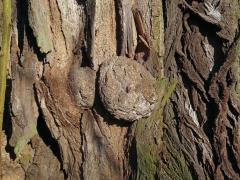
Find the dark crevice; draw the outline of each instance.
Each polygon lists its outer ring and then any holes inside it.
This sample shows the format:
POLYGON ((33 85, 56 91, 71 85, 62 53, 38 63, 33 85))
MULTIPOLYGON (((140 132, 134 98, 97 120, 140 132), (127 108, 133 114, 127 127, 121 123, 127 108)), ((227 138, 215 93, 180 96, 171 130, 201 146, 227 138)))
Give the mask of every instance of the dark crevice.
POLYGON ((230 180, 232 179, 228 177, 225 172, 221 169, 222 177, 223 175, 224 180, 230 180))
POLYGON ((180 128, 181 130, 180 125, 181 117, 179 116, 182 116, 179 112, 178 106, 176 102, 172 102, 173 106, 173 111, 175 116, 174 117, 176 120, 174 128, 176 129, 177 138, 178 137, 180 142, 182 143, 183 141, 183 136, 181 135, 180 128))
POLYGON ((203 126, 203 130, 208 138, 210 143, 213 150, 213 161, 216 163, 214 164, 218 164, 217 153, 214 146, 214 141, 215 143, 214 136, 214 128, 216 121, 217 116, 219 113, 218 105, 214 102, 214 100, 210 98, 210 99, 209 103, 206 104, 207 108, 206 114, 207 116, 207 120, 203 126))
POLYGON ((93 20, 94 21, 95 14, 95 10, 96 2, 94 1, 84 1, 84 3, 82 3, 83 7, 84 15, 84 30, 85 44, 87 59, 90 60, 91 60, 92 48, 92 43, 94 34, 93 30, 94 26, 93 20))
POLYGON ((115 0, 115 7, 116 15, 115 19, 116 25, 116 33, 115 31, 116 35, 117 49, 117 54, 118 56, 123 55, 122 52, 124 52, 123 49, 124 38, 123 21, 123 11, 122 2, 119 0, 115 0))
POLYGON ((60 149, 58 143, 52 136, 50 131, 45 122, 44 117, 41 111, 39 111, 39 117, 37 121, 37 130, 40 137, 42 139, 46 146, 50 148, 53 153, 57 158, 61 164, 61 171, 62 171, 64 175, 64 179, 67 179, 67 174, 63 168, 62 163, 61 154, 60 149))
POLYGON ((227 136, 229 140, 229 145, 227 142, 226 145, 227 151, 229 162, 231 163, 232 167, 236 173, 237 172, 240 176, 240 170, 238 166, 238 165, 237 161, 238 162, 234 155, 234 153, 232 149, 233 141, 233 137, 232 130, 229 128, 227 128, 227 136))
POLYGON ((17 22, 18 38, 18 45, 20 50, 20 54, 22 54, 24 44, 24 40, 25 32, 26 22, 29 20, 27 19, 28 17, 27 13, 28 9, 28 1, 26 0, 18 0, 16 1, 17 17, 17 22))
MULTIPOLYGON (((219 28, 204 21, 199 17, 191 13, 190 19, 189 17, 188 20, 188 24, 192 27, 197 27, 202 35, 203 36, 207 38, 210 45, 213 46, 214 50, 214 65, 212 71, 211 71, 207 81, 203 85, 206 92, 204 92, 200 89, 197 87, 196 83, 190 80, 187 73, 184 72, 182 66, 180 57, 176 56, 176 62, 179 69, 180 70, 183 82, 185 88, 189 90, 193 87, 197 90, 198 94, 202 97, 206 104, 206 109, 207 107, 206 114, 207 118, 206 122, 203 126, 203 129, 209 139, 209 141, 214 143, 214 131, 213 129, 215 124, 215 120, 219 112, 218 107, 218 106, 215 102, 215 100, 210 97, 207 93, 213 75, 218 71, 225 61, 226 57, 224 54, 223 50, 218 47, 223 47, 223 42, 221 38, 220 38, 215 34, 220 30, 219 28), (207 97, 207 99, 205 98, 203 97, 207 97)), ((214 156, 213 157, 213 161, 216 162, 216 153, 217 152, 213 151, 214 156)), ((182 44, 186 44, 186 40, 182 39, 182 44)), ((199 74, 196 70, 198 69, 194 65, 194 68, 195 72, 199 74)), ((221 97, 223 93, 221 90, 219 92, 221 97)), ((212 143, 211 143, 213 150, 214 148, 212 143)), ((193 65, 194 64, 191 60, 191 64, 193 65)), ((188 54, 188 59, 190 59, 189 56, 188 54)))
MULTIPOLYGON (((213 77, 218 73, 220 68, 223 66, 226 61, 228 61, 228 51, 226 51, 226 52, 222 49, 218 47, 223 47, 224 42, 215 34, 214 36, 214 32, 207 28, 201 30, 203 34, 208 37, 209 43, 213 46, 215 51, 214 54, 214 60, 215 58, 213 70, 210 75, 206 84, 205 88, 208 90, 212 82, 211 82, 213 77)), ((218 156, 213 143, 215 142, 214 137, 214 133, 215 135, 214 129, 217 117, 220 112, 219 111, 218 103, 215 99, 211 98, 208 94, 210 101, 207 105, 207 120, 203 127, 204 131, 208 137, 212 147, 213 151, 213 161, 217 164, 218 164, 217 159, 218 156)), ((224 98, 225 85, 220 82, 221 83, 217 83, 217 87, 218 94, 217 96, 222 99, 224 98)), ((236 171, 236 167, 233 163, 232 165, 234 170, 236 171)), ((235 44, 233 44, 228 47, 228 49, 232 49, 230 48, 235 44)), ((232 163, 236 162, 235 160, 234 162, 230 162, 232 163)))
MULTIPOLYGON (((218 106, 212 98, 208 97, 208 94, 203 94, 206 92, 202 92, 202 90, 197 87, 195 83, 191 81, 186 73, 182 71, 182 65, 180 61, 177 59, 182 58, 177 55, 175 57, 177 65, 181 74, 182 79, 184 87, 188 90, 189 90, 194 87, 197 91, 197 93, 201 96, 203 101, 205 101, 206 105, 206 114, 207 118, 206 122, 203 126, 203 129, 208 138, 210 142, 214 142, 213 140, 214 138, 214 134, 213 127, 214 129, 215 120, 219 112, 218 110, 218 106), (206 95, 208 99, 205 98, 206 95)), ((216 164, 216 151, 213 151, 213 160, 216 164)), ((182 136, 180 132, 178 132, 179 139, 182 136)), ((177 114, 175 115, 178 115, 177 108, 175 111, 177 114)), ((178 104, 175 104, 176 108, 178 107, 178 104)), ((212 148, 214 149, 213 144, 211 143, 212 148)), ((182 116, 181 118, 178 119, 182 119, 182 116)), ((176 129, 178 129, 177 127, 176 129)), ((177 123, 177 120, 176 121, 177 123)))
MULTIPOLYGON (((80 62, 75 62, 77 63, 82 67, 91 67, 92 65, 91 60, 90 62, 90 57, 87 47, 86 40, 87 36, 85 30, 81 30, 83 29, 81 28, 79 33, 78 42, 77 42, 73 51, 74 56, 75 56, 74 60, 78 60, 80 62)), ((86 13, 86 9, 84 5, 87 2, 83 1, 78 1, 79 5, 84 9, 85 13, 86 13)), ((87 22, 86 15, 83 15, 82 19, 83 23, 83 24, 87 24, 87 22)))
POLYGON ((40 49, 37 45, 36 39, 33 33, 33 31, 31 27, 29 26, 27 26, 26 30, 26 34, 28 41, 29 45, 33 50, 34 52, 37 56, 39 61, 40 61, 44 62, 45 56, 46 58, 46 54, 41 52, 40 49))
POLYGON ((82 61, 81 66, 82 67, 91 67, 91 62, 89 58, 88 57, 86 47, 85 46, 81 48, 82 61))
POLYGON ((164 28, 165 30, 167 26, 167 11, 168 13, 167 6, 167 2, 166 1, 168 0, 163 0, 162 2, 163 14, 164 28))
POLYGON ((128 159, 130 167, 131 167, 131 171, 129 179, 137 179, 135 178, 134 177, 134 176, 137 171, 137 159, 138 159, 136 147, 136 140, 135 137, 132 141, 131 145, 129 149, 129 159, 128 159))
POLYGON ((231 126, 231 127, 235 127, 235 121, 229 114, 228 112, 227 118, 231 126))
MULTIPOLYGON (((208 172, 206 173, 211 177, 209 178, 214 179, 214 174, 213 170, 211 166, 208 162, 209 161, 204 162, 203 156, 203 152, 201 148, 200 148, 198 143, 196 141, 195 144, 197 151, 197 157, 199 162, 201 162, 201 166, 202 166, 206 167, 203 169, 208 172)), ((198 179, 197 176, 196 179, 198 179)))
MULTIPOLYGON (((194 12, 190 11, 189 10, 190 16, 190 18, 191 16, 193 20, 194 19, 193 23, 198 26, 200 27, 204 27, 201 29, 205 32, 214 32, 214 36, 219 36, 217 35, 215 34, 220 31, 221 31, 221 26, 220 28, 217 24, 213 24, 206 21, 201 17, 194 12)), ((217 37, 219 38, 221 37, 217 37)))
POLYGON ((216 33, 217 32, 220 30, 219 28, 213 25, 208 25, 210 24, 204 21, 199 17, 194 14, 191 14, 190 18, 188 18, 188 22, 190 26, 195 26, 199 28, 199 32, 205 37, 206 37, 210 45, 213 46, 214 50, 214 65, 211 72, 210 73, 208 80, 210 80, 212 77, 219 69, 223 64, 225 59, 223 50, 220 48, 218 47, 222 47, 224 42, 223 41, 221 38, 220 39, 216 33))
POLYGON ((236 85, 237 79, 236 81, 236 77, 233 71, 232 70, 231 68, 227 73, 226 77, 227 87, 233 87, 234 85, 235 83, 236 85))
POLYGON ((77 0, 78 5, 84 6, 84 5, 86 2, 86 0, 77 0))
POLYGON ((199 146, 197 142, 194 142, 197 152, 196 151, 198 162, 201 162, 202 164, 203 160, 203 155, 202 151, 199 146))
POLYGON ((239 116, 240 115, 238 110, 234 107, 231 101, 228 101, 228 107, 230 112, 231 110, 231 112, 236 118, 236 120, 239 116))
POLYGON ((41 109, 40 103, 39 103, 37 95, 37 91, 35 85, 34 86, 34 94, 35 100, 37 104, 39 113, 39 116, 37 122, 37 130, 38 134, 43 141, 47 147, 49 147, 54 155, 58 160, 61 164, 61 171, 62 171, 64 175, 64 179, 67 179, 67 174, 63 168, 63 166, 61 154, 60 148, 58 142, 53 137, 45 121, 43 113, 41 109))
POLYGON ((28 41, 29 46, 33 49, 34 52, 37 56, 39 61, 43 61, 45 59, 46 55, 45 53, 42 53, 37 45, 36 39, 31 28, 29 24, 28 17, 28 0, 18 0, 16 1, 17 11, 17 20, 18 38, 18 44, 20 51, 20 55, 22 55, 24 47, 24 42, 25 34, 28 41))
POLYGON ((195 180, 199 179, 199 176, 197 172, 196 173, 196 169, 193 165, 193 164, 188 162, 188 166, 191 173, 192 179, 195 180))
MULTIPOLYGON (((41 112, 37 121, 37 130, 39 135, 47 147, 49 147, 53 153, 61 163, 62 165, 61 154, 60 149, 57 141, 53 138, 49 129, 47 126, 42 113, 41 112)), ((64 167, 61 167, 61 171, 62 171, 64 175, 64 179, 67 179, 67 175, 63 168, 64 167)))
MULTIPOLYGON (((88 57, 86 48, 83 42, 82 41, 78 41, 73 51, 73 65, 76 66, 76 64, 78 68, 83 67, 91 67, 91 63, 88 57)), ((82 37, 79 37, 79 39, 82 39, 82 37)))
POLYGON ((8 79, 7 82, 5 98, 4 114, 3 123, 3 130, 5 131, 7 138, 7 139, 11 139, 10 138, 12 134, 12 130, 11 113, 11 103, 10 105, 11 100, 12 84, 12 80, 10 79, 8 79))
POLYGON ((221 99, 224 99, 225 93, 224 94, 225 90, 225 86, 221 83, 218 83, 217 89, 218 93, 218 97, 221 99))
POLYGON ((7 79, 7 84, 5 98, 4 114, 3 123, 3 129, 7 138, 7 144, 5 148, 6 152, 9 153, 10 158, 13 160, 15 160, 16 156, 14 152, 14 147, 10 146, 9 141, 12 135, 12 127, 11 110, 11 99, 12 85, 12 81, 11 79, 7 79))
POLYGON ((47 126, 42 114, 40 114, 37 122, 37 130, 39 135, 42 139, 43 141, 46 145, 47 146, 52 150, 53 154, 57 157, 60 162, 61 162, 61 156, 59 146, 57 142, 52 136, 50 131, 47 126))
POLYGON ((124 154, 127 161, 127 163, 125 164, 123 164, 123 169, 129 169, 129 166, 131 171, 129 172, 130 171, 125 171, 124 173, 124 177, 126 177, 126 179, 130 179, 131 173, 132 170, 134 172, 136 172, 137 167, 136 150, 134 147, 135 144, 136 146, 136 141, 134 136, 134 132, 135 130, 134 125, 127 129, 127 132, 125 136, 126 142, 126 146, 124 148, 124 154))
POLYGON ((81 141, 80 150, 81 154, 82 162, 80 166, 80 170, 79 175, 80 173, 80 179, 84 179, 84 167, 83 167, 85 160, 84 148, 85 138, 83 127, 83 114, 81 114, 80 121, 80 135, 81 141))
POLYGON ((219 113, 218 107, 216 103, 214 101, 210 101, 207 105, 207 110, 206 114, 207 116, 207 120, 203 127, 203 129, 205 133, 208 137, 210 140, 210 142, 213 142, 213 137, 214 139, 213 135, 214 135, 213 129, 215 122, 215 120, 217 116, 219 113))

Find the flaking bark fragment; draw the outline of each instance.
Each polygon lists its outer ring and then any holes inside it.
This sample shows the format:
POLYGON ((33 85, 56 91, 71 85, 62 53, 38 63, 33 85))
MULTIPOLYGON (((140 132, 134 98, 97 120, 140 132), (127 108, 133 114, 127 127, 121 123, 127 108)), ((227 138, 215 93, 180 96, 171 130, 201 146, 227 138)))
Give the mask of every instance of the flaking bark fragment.
POLYGON ((42 53, 46 53, 46 54, 52 51, 53 50, 53 46, 51 30, 50 25, 50 17, 48 9, 48 3, 46 0, 42 1, 31 0, 30 2, 29 0, 28 14, 29 12, 29 24, 33 31, 33 33, 36 38, 37 45, 42 53))

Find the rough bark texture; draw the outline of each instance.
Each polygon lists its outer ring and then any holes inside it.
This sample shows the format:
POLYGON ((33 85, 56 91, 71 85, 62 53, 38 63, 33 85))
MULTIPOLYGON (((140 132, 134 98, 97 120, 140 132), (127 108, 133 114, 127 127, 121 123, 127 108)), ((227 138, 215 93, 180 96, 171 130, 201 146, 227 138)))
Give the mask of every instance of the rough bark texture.
POLYGON ((154 109, 157 101, 157 96, 155 87, 154 87, 156 83, 155 80, 147 70, 141 65, 132 59, 115 57, 107 61, 102 64, 100 68, 98 84, 99 88, 99 94, 101 98, 103 104, 106 110, 112 114, 116 119, 130 121, 134 121, 143 118, 149 117, 154 109))
POLYGON ((178 76, 178 85, 176 90, 165 110, 164 126, 164 142, 165 142, 161 166, 164 178, 175 178, 180 177, 184 179, 239 179, 239 146, 238 142, 239 126, 239 112, 238 91, 236 84, 238 80, 238 75, 236 69, 238 69, 238 49, 239 39, 238 18, 239 6, 238 1, 218 1, 188 2, 183 0, 180 4, 173 1, 166 1, 165 5, 166 13, 166 29, 165 34, 167 38, 165 40, 166 50, 165 67, 167 76, 178 76), (172 167, 179 169, 173 173, 172 167))
MULTIPOLYGON (((240 142, 239 138, 240 126, 239 117, 240 113, 239 90, 239 30, 240 2, 236 0, 121 0, 12 0, 13 4, 10 63, 5 107, 4 126, 6 140, 1 145, 3 152, 3 160, 7 168, 2 168, 3 179, 59 179, 105 179, 224 179, 240 179, 240 142), (134 122, 120 121, 109 113, 98 91, 100 85, 98 81, 102 64, 107 60, 115 59, 119 55, 123 61, 127 58, 137 63, 155 78, 157 96, 158 100, 151 115, 134 122)), ((136 87, 126 87, 126 92, 136 87)), ((122 72, 114 71, 118 77, 122 72)))

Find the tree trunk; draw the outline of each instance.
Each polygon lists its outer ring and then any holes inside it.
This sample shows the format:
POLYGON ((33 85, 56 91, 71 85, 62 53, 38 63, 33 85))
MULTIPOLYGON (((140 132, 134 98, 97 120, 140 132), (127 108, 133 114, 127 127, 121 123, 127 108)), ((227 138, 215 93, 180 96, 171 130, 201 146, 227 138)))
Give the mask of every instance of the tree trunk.
POLYGON ((8 73, 4 120, 5 140, 2 144, 2 179, 90 179, 236 179, 240 179, 240 159, 239 88, 239 12, 240 2, 236 0, 203 0, 199 1, 183 0, 143 0, 139 1, 119 0, 21 0, 12 0, 13 5, 10 58, 8 73), (119 119, 110 113, 103 102, 99 85, 101 64, 114 60, 121 56, 141 64, 155 78, 158 101, 150 117, 144 117, 133 122, 119 119))

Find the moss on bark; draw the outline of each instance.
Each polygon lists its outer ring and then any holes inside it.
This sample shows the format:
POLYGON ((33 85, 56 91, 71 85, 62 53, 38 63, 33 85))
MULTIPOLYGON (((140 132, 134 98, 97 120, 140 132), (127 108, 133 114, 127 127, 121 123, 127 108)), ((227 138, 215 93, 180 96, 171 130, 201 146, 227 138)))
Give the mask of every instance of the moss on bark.
POLYGON ((149 118, 138 121, 136 125, 135 138, 137 157, 137 172, 136 179, 140 180, 145 179, 150 179, 148 180, 154 179, 157 175, 157 164, 159 160, 161 151, 162 127, 163 118, 162 113, 165 105, 170 97, 172 93, 175 89, 177 82, 175 79, 170 83, 165 79, 159 79, 157 83, 158 95, 158 99, 159 98, 157 107, 149 118))
MULTIPOLYGON (((3 10, 2 14, 3 18, 2 31, 2 41, 0 59, 0 143, 1 145, 2 128, 3 124, 4 104, 5 100, 6 84, 7 70, 7 66, 10 55, 9 56, 10 50, 10 41, 11 21, 11 0, 3 0, 3 10)), ((1 153, 0 151, 0 155, 1 157, 1 153)))

